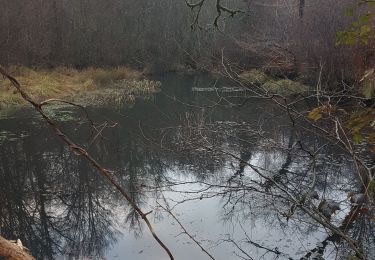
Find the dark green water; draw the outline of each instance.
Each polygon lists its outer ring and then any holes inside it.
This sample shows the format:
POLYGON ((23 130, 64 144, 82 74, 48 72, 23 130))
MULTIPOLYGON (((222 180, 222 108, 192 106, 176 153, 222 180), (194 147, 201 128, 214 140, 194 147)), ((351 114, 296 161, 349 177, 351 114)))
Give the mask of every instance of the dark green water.
MULTIPOLYGON (((87 148, 107 168, 113 170, 118 180, 145 212, 153 210, 149 216, 157 232, 178 259, 210 259, 182 231, 177 222, 157 205, 167 203, 184 226, 217 259, 296 259, 300 258, 327 237, 327 231, 299 212, 288 222, 283 215, 291 206, 277 196, 278 192, 259 192, 267 183, 250 168, 240 162, 239 158, 257 166, 265 174, 271 175, 284 169, 283 185, 287 185, 296 194, 301 193, 311 179, 311 160, 298 149, 294 150, 299 139, 307 150, 321 147, 314 170, 318 171, 316 189, 320 196, 339 200, 342 206, 332 221, 338 224, 349 209, 346 194, 356 186, 353 176, 351 162, 335 147, 325 145, 325 141, 307 130, 291 130, 289 118, 270 101, 235 97, 244 94, 195 91, 206 87, 221 86, 228 87, 228 83, 221 83, 203 76, 166 75, 158 78, 163 84, 162 91, 149 99, 139 99, 133 104, 121 107, 88 108, 89 114, 96 123, 109 126, 98 137, 80 112, 66 107, 52 108, 48 110, 73 140, 87 148)), ((153 239, 139 217, 129 207, 121 196, 115 191, 81 158, 69 152, 48 127, 31 109, 19 109, 5 113, 0 120, 0 234, 9 239, 20 239, 38 259, 168 259, 153 239)), ((330 244, 325 251, 326 259, 334 259, 337 249, 330 244)), ((373 224, 367 223, 363 236, 371 241, 373 224)))

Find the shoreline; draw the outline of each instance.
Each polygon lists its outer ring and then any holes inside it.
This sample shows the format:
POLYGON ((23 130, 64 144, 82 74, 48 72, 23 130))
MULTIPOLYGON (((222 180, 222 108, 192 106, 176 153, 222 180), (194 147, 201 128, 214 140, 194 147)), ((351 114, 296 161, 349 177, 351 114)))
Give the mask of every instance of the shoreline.
MULTIPOLYGON (((65 67, 60 67, 52 69, 36 69, 20 66, 12 66, 7 68, 10 74, 16 78, 27 93, 35 100, 39 102, 50 98, 63 99, 69 101, 80 103, 88 103, 93 102, 93 106, 97 102, 102 103, 104 102, 115 103, 134 100, 136 96, 146 96, 158 92, 160 88, 160 82, 152 81, 147 79, 143 72, 126 67, 102 68, 89 68, 81 70, 65 67)), ((0 109, 4 109, 23 106, 27 104, 20 95, 5 78, 0 78, 0 109)))

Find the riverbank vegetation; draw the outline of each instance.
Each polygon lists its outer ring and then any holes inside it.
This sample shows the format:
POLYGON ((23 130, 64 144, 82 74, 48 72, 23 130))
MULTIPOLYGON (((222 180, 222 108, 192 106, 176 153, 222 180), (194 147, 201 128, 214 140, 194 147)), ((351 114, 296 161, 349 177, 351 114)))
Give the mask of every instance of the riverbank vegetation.
POLYGON ((270 76, 258 69, 253 69, 248 71, 244 71, 239 74, 239 78, 245 82, 258 87, 268 93, 273 94, 277 94, 285 96, 289 96, 295 94, 301 94, 305 93, 309 91, 309 87, 300 82, 296 80, 291 80, 287 78, 279 78, 270 76))
MULTIPOLYGON (((64 99, 72 101, 84 102, 88 104, 88 99, 93 104, 105 102, 113 101, 114 97, 121 97, 121 99, 134 99, 134 96, 151 94, 158 90, 159 83, 154 82, 144 79, 142 72, 125 67, 117 67, 104 69, 102 68, 89 68, 80 70, 66 67, 59 67, 52 69, 34 69, 22 66, 11 66, 9 69, 10 73, 16 77, 25 90, 34 100, 41 101, 45 99, 54 98, 64 99)), ((0 107, 6 107, 25 104, 24 100, 14 89, 6 79, 0 78, 0 107)))

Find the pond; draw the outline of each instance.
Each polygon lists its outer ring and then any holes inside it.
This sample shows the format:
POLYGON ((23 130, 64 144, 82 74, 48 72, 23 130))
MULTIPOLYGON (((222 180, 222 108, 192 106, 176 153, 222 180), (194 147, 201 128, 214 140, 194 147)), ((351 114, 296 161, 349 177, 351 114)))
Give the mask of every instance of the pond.
MULTIPOLYGON (((96 124, 95 130, 81 111, 64 106, 48 108, 48 112, 74 141, 84 146, 103 165, 114 172, 115 177, 144 212, 152 211, 148 216, 156 232, 178 260, 211 259, 194 241, 198 242, 215 259, 301 259, 306 256, 318 257, 320 250, 325 259, 341 259, 349 249, 347 244, 330 238, 331 233, 302 210, 296 209, 286 195, 305 198, 307 207, 316 208, 323 199, 335 201, 341 208, 331 216, 330 221, 339 227, 351 209, 347 193, 359 190, 352 162, 343 151, 307 127, 293 127, 289 116, 270 100, 252 98, 239 91, 230 91, 230 83, 213 79, 203 75, 185 76, 171 74, 157 77, 162 83, 162 91, 149 98, 138 98, 131 104, 117 106, 87 107, 88 114, 96 124), (310 190, 316 192, 319 198, 306 197, 310 190), (314 159, 309 153, 315 152, 314 159)), ((0 234, 9 239, 20 239, 38 259, 167 259, 167 255, 153 238, 142 220, 126 202, 84 159, 71 153, 33 110, 24 108, 3 112, 0 119, 0 195, 0 234)), ((363 245, 364 250, 374 259, 374 222, 362 215, 348 228, 363 245)), ((299 105, 308 109, 310 105, 306 102, 299 105)))

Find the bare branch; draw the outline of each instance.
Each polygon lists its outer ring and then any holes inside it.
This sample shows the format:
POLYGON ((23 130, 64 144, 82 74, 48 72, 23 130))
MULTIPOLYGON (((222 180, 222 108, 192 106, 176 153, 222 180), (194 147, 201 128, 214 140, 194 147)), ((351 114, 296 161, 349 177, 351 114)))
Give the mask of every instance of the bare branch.
MULTIPOLYGON (((221 16, 225 13, 229 14, 229 16, 233 17, 237 14, 239 13, 243 13, 243 10, 231 9, 225 6, 221 3, 221 0, 216 0, 216 11, 217 15, 214 19, 213 24, 217 29, 219 27, 218 23, 221 16)), ((195 3, 185 0, 186 4, 192 11, 197 10, 194 16, 194 18, 191 24, 191 29, 195 29, 198 26, 200 29, 199 23, 199 19, 202 8, 206 0, 201 0, 195 3)))
MULTIPOLYGON (((0 66, 0 74, 1 74, 10 81, 17 91, 20 93, 24 100, 31 104, 35 109, 51 127, 59 138, 66 144, 73 153, 79 156, 83 156, 93 167, 97 169, 100 174, 111 183, 112 186, 118 190, 127 201, 134 210, 139 214, 146 224, 149 230, 154 238, 158 243, 166 252, 171 260, 175 260, 171 252, 167 246, 162 242, 155 232, 150 222, 147 217, 147 214, 143 213, 143 212, 133 200, 131 195, 123 188, 120 185, 115 179, 115 178, 111 171, 105 168, 95 159, 83 148, 76 144, 67 136, 60 129, 50 117, 43 111, 42 106, 49 102, 38 103, 31 98, 22 88, 18 81, 13 77, 7 73, 5 69, 0 66)), ((61 100, 54 100, 57 101, 61 100)))

